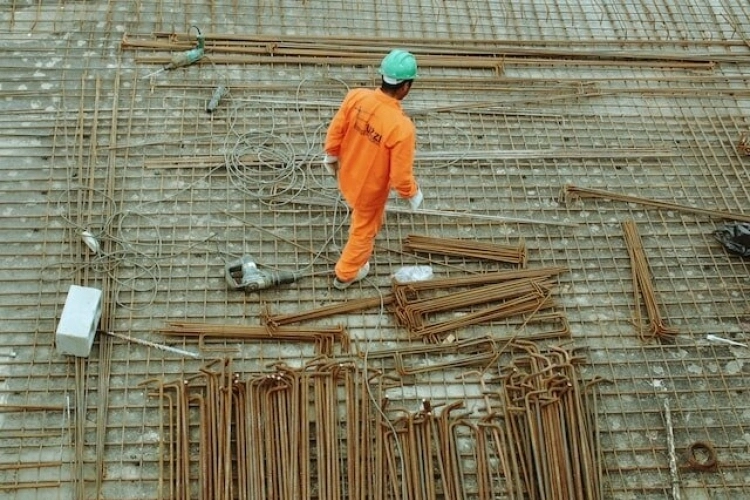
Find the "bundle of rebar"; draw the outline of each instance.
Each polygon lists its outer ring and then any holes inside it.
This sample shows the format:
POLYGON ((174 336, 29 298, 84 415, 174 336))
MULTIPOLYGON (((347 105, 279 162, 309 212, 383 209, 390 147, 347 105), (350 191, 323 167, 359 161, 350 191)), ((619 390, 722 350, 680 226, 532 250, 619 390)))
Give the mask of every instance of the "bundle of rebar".
POLYGON ((319 354, 332 356, 334 344, 339 344, 343 353, 349 352, 350 346, 350 338, 343 326, 301 328, 262 326, 238 325, 183 322, 171 322, 159 331, 163 334, 169 336, 197 337, 202 341, 207 338, 222 339, 236 339, 262 341, 307 342, 314 342, 319 354))
POLYGON ((422 345, 372 351, 367 351, 367 360, 391 358, 396 372, 401 376, 405 376, 436 371, 473 366, 488 367, 496 361, 503 349, 490 337, 475 338, 439 345, 422 345), (441 363, 432 360, 446 357, 450 360, 441 363), (430 356, 430 361, 425 364, 424 360, 425 356, 430 356))
POLYGON ((365 374, 352 363, 328 360, 319 360, 298 371, 280 365, 276 373, 249 380, 246 385, 246 403, 244 415, 247 435, 244 452, 245 462, 238 460, 237 470, 247 469, 247 497, 252 499, 313 498, 366 500, 375 498, 372 488, 372 415, 365 374))
POLYGON ((164 415, 160 429, 160 447, 159 498, 167 498, 176 500, 209 499, 225 500, 232 499, 236 486, 234 478, 232 462, 240 443, 232 434, 236 417, 237 397, 230 359, 216 361, 200 370, 200 374, 187 379, 180 379, 158 384, 158 394, 164 415), (197 465, 194 455, 196 448, 198 452, 197 465), (216 363, 220 364, 218 369, 212 368, 216 363), (193 432, 197 423, 198 433, 193 432))
POLYGON ((407 329, 410 336, 439 343, 446 334, 460 328, 526 314, 532 314, 551 308, 555 305, 551 297, 554 284, 551 277, 563 271, 563 268, 542 268, 544 269, 500 272, 486 275, 408 283, 393 282, 395 302, 394 313, 399 324, 407 329), (445 289, 471 285, 481 285, 445 294, 445 289), (443 291, 437 296, 423 297, 424 291, 443 291))
POLYGON ((468 418, 470 412, 458 412, 463 407, 461 402, 450 403, 438 412, 433 409, 429 401, 423 401, 423 408, 416 413, 406 412, 392 420, 390 425, 381 425, 376 455, 379 461, 375 485, 382 498, 398 500, 427 500, 476 498, 480 499, 507 498, 524 498, 514 495, 510 457, 504 435, 496 414, 478 420, 468 418))
POLYGON ((407 236, 402 247, 406 251, 454 256, 515 264, 522 268, 526 266, 527 256, 524 239, 521 239, 517 245, 501 245, 471 240, 466 240, 450 238, 439 238, 413 234, 407 236))
POLYGON ((648 340, 658 339, 670 341, 678 334, 677 330, 666 326, 662 317, 654 288, 650 269, 641 238, 634 220, 627 220, 622 224, 624 232, 625 242, 631 262, 632 269, 634 293, 636 306, 636 320, 639 330, 639 334, 642 340, 648 340), (640 316, 640 308, 642 298, 647 314, 647 325, 643 325, 640 316))
POLYGON ((501 379, 504 393, 483 390, 486 405, 482 414, 463 410, 462 400, 439 406, 438 412, 427 399, 416 412, 390 406, 382 387, 373 380, 381 377, 351 359, 319 358, 298 369, 279 362, 269 372, 244 376, 234 371, 231 359, 215 360, 191 377, 158 383, 157 390, 163 412, 160 445, 159 498, 215 500, 329 499, 378 500, 436 500, 440 498, 479 498, 599 500, 600 482, 594 420, 586 398, 592 396, 580 382, 575 367, 582 359, 558 347, 542 354, 531 342, 508 341, 512 361, 501 379), (500 396, 497 406, 489 401, 500 396))
POLYGON ((541 280, 523 279, 492 285, 488 285, 477 289, 453 293, 442 297, 414 301, 407 304, 400 304, 396 311, 396 316, 400 324, 406 327, 412 336, 433 339, 440 335, 460 328, 527 313, 532 313, 555 305, 549 300, 553 283, 551 280, 541 280), (449 318, 430 322, 429 318, 438 314, 455 310, 465 311, 449 318), (486 305, 480 309, 472 310, 472 306, 486 305))
POLYGON ((336 499, 377 500, 372 487, 375 458, 372 453, 373 427, 366 375, 351 363, 321 359, 297 370, 279 363, 273 373, 252 376, 246 380, 232 370, 231 360, 218 360, 201 369, 199 374, 190 378, 159 384, 158 391, 164 413, 161 444, 160 497, 175 500, 199 499, 204 500, 336 499))
POLYGON ((601 462, 598 455, 599 451, 595 414, 591 407, 594 399, 589 386, 581 382, 577 367, 582 358, 575 356, 571 351, 560 348, 552 348, 547 352, 542 352, 530 341, 515 344, 524 354, 513 357, 513 363, 506 367, 502 392, 504 400, 504 429, 511 452, 511 476, 514 481, 514 490, 524 498, 544 500, 597 500, 602 498, 601 462))
POLYGON ((392 295, 385 295, 380 297, 357 299, 352 299, 307 311, 287 314, 271 315, 265 306, 261 316, 262 321, 274 329, 287 324, 318 319, 372 308, 388 306, 392 303, 394 299, 392 295))

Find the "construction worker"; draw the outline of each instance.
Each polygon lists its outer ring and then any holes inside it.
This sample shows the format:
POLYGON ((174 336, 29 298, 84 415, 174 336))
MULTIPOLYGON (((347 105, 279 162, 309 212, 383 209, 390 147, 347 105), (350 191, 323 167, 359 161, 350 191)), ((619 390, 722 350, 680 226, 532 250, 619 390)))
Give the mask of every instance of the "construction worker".
POLYGON ((422 204, 423 196, 413 174, 413 166, 416 138, 415 128, 410 118, 404 114, 400 101, 407 96, 417 75, 416 57, 404 50, 396 49, 385 56, 380 65, 381 84, 379 89, 356 89, 348 92, 328 129, 324 147, 325 153, 324 164, 330 173, 337 177, 339 189, 351 209, 351 220, 348 240, 335 267, 334 287, 341 290, 366 277, 370 269, 369 259, 373 250, 375 238, 382 226, 386 203, 391 189, 410 203, 413 211, 422 204))

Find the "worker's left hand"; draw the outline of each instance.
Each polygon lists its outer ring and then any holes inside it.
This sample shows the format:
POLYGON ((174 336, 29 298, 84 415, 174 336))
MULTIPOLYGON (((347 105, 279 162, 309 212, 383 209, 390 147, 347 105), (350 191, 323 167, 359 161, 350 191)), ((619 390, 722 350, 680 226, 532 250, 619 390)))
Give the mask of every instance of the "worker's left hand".
POLYGON ((410 198, 409 199, 409 203, 412 211, 416 211, 420 206, 422 203, 424 198, 420 187, 417 192, 417 193, 410 198))
POLYGON ((338 157, 326 154, 323 160, 323 164, 327 171, 331 176, 336 177, 339 169, 339 161, 338 157))

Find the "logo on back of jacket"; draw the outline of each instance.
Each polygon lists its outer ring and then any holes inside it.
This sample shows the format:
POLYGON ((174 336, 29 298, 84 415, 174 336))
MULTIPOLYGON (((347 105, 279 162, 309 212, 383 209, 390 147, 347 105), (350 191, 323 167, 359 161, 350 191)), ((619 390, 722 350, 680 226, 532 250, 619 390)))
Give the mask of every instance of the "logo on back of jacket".
POLYGON ((357 108, 357 112, 353 127, 356 131, 365 136, 372 142, 375 144, 380 145, 382 138, 382 134, 376 131, 374 127, 370 123, 370 119, 374 113, 363 110, 359 105, 357 108))

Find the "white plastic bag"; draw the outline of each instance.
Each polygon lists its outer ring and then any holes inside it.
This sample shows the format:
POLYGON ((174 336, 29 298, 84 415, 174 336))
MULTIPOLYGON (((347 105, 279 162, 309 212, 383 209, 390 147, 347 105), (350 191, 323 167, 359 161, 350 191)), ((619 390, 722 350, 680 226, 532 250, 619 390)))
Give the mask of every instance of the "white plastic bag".
POLYGON ((430 280, 433 276, 433 270, 431 266, 421 265, 415 265, 411 266, 405 266, 400 268, 392 275, 393 279, 400 283, 404 283, 430 280))

